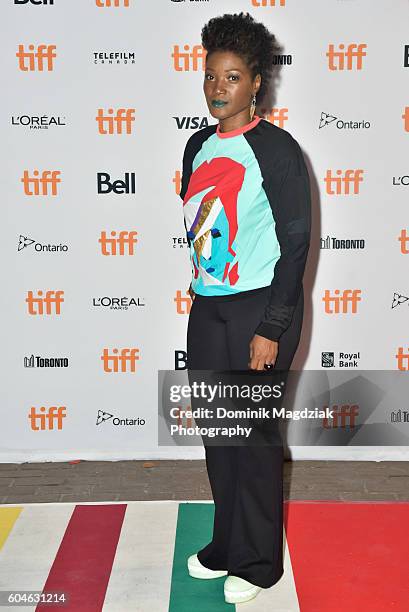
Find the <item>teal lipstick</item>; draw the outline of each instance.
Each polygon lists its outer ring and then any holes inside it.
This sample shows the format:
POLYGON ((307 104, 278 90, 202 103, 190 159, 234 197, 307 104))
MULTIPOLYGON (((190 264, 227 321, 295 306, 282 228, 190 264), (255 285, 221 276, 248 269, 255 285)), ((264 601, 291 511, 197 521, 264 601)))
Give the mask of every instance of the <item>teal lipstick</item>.
POLYGON ((216 108, 221 108, 223 107, 228 103, 220 100, 212 100, 211 102, 212 106, 216 108))

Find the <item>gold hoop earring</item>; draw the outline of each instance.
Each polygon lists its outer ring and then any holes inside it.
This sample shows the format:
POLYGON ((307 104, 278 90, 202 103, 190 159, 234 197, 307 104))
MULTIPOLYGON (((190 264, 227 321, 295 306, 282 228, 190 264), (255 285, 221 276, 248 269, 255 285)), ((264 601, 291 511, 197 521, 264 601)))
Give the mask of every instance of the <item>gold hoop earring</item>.
POLYGON ((256 97, 257 96, 253 95, 250 108, 250 120, 254 119, 253 118, 256 107, 256 97))

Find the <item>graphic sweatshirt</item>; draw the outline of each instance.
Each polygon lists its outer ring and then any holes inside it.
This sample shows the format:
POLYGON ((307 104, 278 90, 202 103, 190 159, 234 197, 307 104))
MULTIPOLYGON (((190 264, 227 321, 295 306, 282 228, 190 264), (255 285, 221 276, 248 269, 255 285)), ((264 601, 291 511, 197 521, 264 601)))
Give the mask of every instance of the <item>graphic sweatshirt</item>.
POLYGON ((196 294, 206 296, 233 296, 239 298, 249 290, 270 286, 269 300, 255 333, 272 340, 278 340, 290 324, 300 292, 310 240, 311 208, 309 177, 299 144, 287 131, 256 115, 251 122, 237 129, 226 132, 220 132, 220 124, 211 125, 197 131, 188 139, 184 150, 180 197, 183 201, 184 222, 189 246, 192 271, 191 287, 196 294))

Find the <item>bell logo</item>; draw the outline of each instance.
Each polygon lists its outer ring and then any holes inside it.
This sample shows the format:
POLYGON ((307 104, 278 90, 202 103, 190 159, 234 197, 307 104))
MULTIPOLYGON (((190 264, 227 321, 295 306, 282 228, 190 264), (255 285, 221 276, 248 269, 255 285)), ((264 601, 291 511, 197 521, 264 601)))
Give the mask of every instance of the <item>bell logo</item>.
POLYGON ((42 171, 41 176, 38 170, 33 170, 33 175, 31 178, 28 170, 24 170, 23 177, 20 179, 23 185, 25 195, 32 196, 46 196, 50 195, 55 196, 57 195, 57 184, 62 183, 60 178, 61 172, 59 171, 52 171, 46 170, 42 171), (49 193, 48 188, 49 184, 51 188, 49 193))
POLYGON ((56 430, 62 430, 63 419, 66 417, 66 406, 60 406, 59 407, 53 406, 48 408, 41 406, 38 411, 34 406, 32 406, 28 416, 31 424, 31 429, 36 431, 41 430, 55 430, 54 424, 56 421, 56 430))
POLYGON ((126 7, 130 7, 129 0, 96 0, 96 6, 101 8, 108 7, 119 7, 121 6, 126 7))
POLYGON ((33 291, 29 290, 27 295, 26 302, 28 306, 28 313, 31 315, 50 315, 52 314, 61 315, 61 303, 65 301, 62 296, 64 295, 64 291, 56 291, 50 290, 45 292, 47 296, 43 297, 43 290, 38 290, 37 294, 38 298, 33 296, 33 291))
POLYGON ((43 70, 52 71, 53 69, 53 61, 56 57, 56 45, 46 45, 42 44, 37 46, 37 51, 35 51, 35 45, 31 44, 28 47, 29 51, 24 51, 24 45, 20 44, 16 56, 18 59, 18 66, 20 70, 25 71, 45 71, 43 70))
POLYGON ((288 108, 273 108, 271 110, 266 118, 267 120, 281 128, 284 128, 285 123, 288 119, 288 108))
POLYGON ((395 356, 397 360, 397 366, 400 371, 408 371, 409 369, 409 347, 407 348, 408 352, 404 352, 404 351, 403 347, 399 347, 398 350, 397 354, 395 356))
POLYGON ((362 290, 354 289, 355 290, 347 289, 343 290, 341 297, 340 290, 337 289, 333 291, 333 295, 331 296, 330 292, 327 288, 322 299, 325 305, 325 313, 330 314, 345 314, 349 312, 353 314, 357 314, 357 303, 362 299, 360 296, 362 290), (348 309, 350 304, 350 310, 348 309))
POLYGON ((101 358, 103 365, 103 370, 108 373, 117 372, 136 372, 136 361, 140 359, 139 354, 139 348, 134 348, 131 349, 127 348, 122 348, 119 355, 119 348, 112 349, 111 354, 109 354, 109 349, 104 348, 101 358))
POLYGON ((407 231, 406 229, 402 229, 400 234, 397 238, 400 243, 400 252, 403 254, 409 254, 409 236, 407 235, 407 231))
POLYGON ((409 107, 405 107, 402 117, 404 121, 404 130, 407 132, 409 132, 409 107))
POLYGON ((332 176, 332 172, 329 168, 324 179, 326 186, 326 193, 329 195, 350 195, 351 193, 350 186, 353 185, 352 194, 359 194, 359 183, 363 182, 363 169, 349 169, 345 170, 344 175, 342 170, 336 170, 336 176, 332 176))
POLYGON ((117 231, 110 231, 111 238, 107 238, 106 231, 101 231, 101 237, 97 240, 101 245, 101 253, 105 256, 114 256, 118 255, 122 256, 127 255, 134 255, 134 246, 137 241, 137 231, 120 231, 118 239, 116 237, 117 231), (127 252, 125 252, 125 246, 127 246, 127 252))
POLYGON ((189 291, 186 291, 187 297, 182 296, 182 292, 178 289, 176 292, 176 298, 175 296, 174 301, 176 304, 176 310, 178 314, 189 314, 191 309, 192 301, 189 295, 189 291))
POLYGON ((206 56, 206 50, 200 45, 194 45, 191 52, 189 54, 190 47, 187 43, 183 48, 183 52, 180 51, 179 45, 173 45, 173 53, 170 55, 173 59, 173 66, 175 71, 198 71, 199 59, 201 60, 200 64, 201 70, 204 70, 204 60, 206 56))
POLYGON ((334 44, 329 44, 328 50, 326 54, 328 58, 328 64, 329 70, 333 71, 337 70, 341 71, 346 70, 352 70, 356 67, 356 70, 362 70, 362 58, 367 55, 364 50, 368 46, 365 44, 358 44, 352 43, 347 46, 347 50, 344 52, 345 45, 340 43, 338 47, 339 51, 335 51, 334 44))
POLYGON ((131 129, 132 123, 135 119, 134 115, 135 109, 128 108, 130 109, 121 108, 117 109, 115 117, 113 108, 108 108, 106 116, 104 110, 100 108, 95 118, 98 125, 98 132, 104 135, 123 134, 123 127, 125 127, 125 133, 130 135, 132 131, 131 129))
MULTIPOLYGON (((330 409, 333 415, 330 421, 329 417, 323 417, 323 426, 325 429, 344 428, 346 427, 351 428, 355 427, 355 422, 359 412, 359 406, 355 404, 355 405, 346 404, 341 406, 333 405, 330 409)), ((329 406, 323 406, 324 410, 329 408, 329 406)))
POLYGON ((285 6, 286 0, 252 0, 252 6, 257 7, 274 7, 278 5, 281 6, 285 6))

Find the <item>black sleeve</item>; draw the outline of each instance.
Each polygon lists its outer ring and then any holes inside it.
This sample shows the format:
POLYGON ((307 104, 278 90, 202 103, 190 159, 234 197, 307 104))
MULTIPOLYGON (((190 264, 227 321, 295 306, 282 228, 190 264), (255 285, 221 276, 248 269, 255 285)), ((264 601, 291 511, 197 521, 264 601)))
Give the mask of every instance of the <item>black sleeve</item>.
MULTIPOLYGON (((213 124, 193 133, 189 138, 186 144, 183 155, 182 168, 181 188, 179 194, 180 198, 183 200, 186 194, 192 172, 193 161, 197 153, 200 149, 203 143, 210 135, 216 131, 217 124, 213 124)), ((190 247, 190 240, 187 234, 186 220, 184 219, 185 230, 187 239, 190 247)))
MULTIPOLYGON (((189 139, 185 147, 183 156, 182 169, 181 187, 179 195, 183 202, 185 196, 190 178, 192 171, 192 160, 193 160, 191 148, 191 139, 189 139)), ((185 217, 183 216, 184 225, 187 239, 190 248, 190 240, 187 233, 187 229, 185 217)))
POLYGON ((263 186, 269 201, 275 222, 275 229, 281 252, 275 266, 269 302, 265 309, 264 315, 254 333, 269 339, 278 341, 281 335, 290 325, 300 292, 310 242, 311 222, 311 204, 310 185, 308 173, 299 144, 292 136, 282 155, 273 163, 264 163, 263 175, 263 186))

